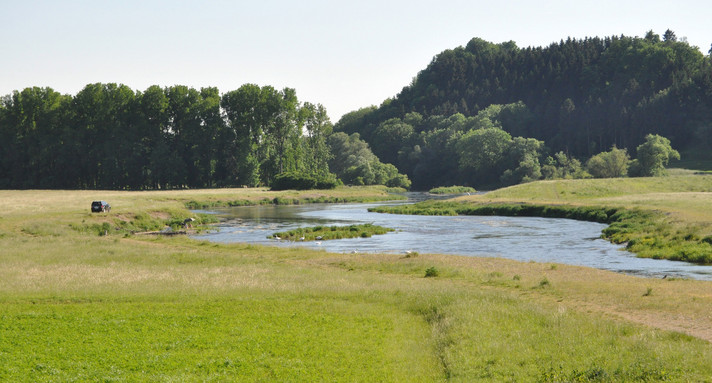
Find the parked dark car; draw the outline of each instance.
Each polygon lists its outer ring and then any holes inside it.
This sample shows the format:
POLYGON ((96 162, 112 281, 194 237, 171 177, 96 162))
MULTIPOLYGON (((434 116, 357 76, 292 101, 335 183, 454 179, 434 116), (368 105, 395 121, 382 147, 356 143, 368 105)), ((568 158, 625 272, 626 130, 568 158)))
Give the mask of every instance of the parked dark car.
POLYGON ((105 201, 93 201, 91 205, 91 211, 94 212, 108 212, 111 210, 111 206, 105 201))

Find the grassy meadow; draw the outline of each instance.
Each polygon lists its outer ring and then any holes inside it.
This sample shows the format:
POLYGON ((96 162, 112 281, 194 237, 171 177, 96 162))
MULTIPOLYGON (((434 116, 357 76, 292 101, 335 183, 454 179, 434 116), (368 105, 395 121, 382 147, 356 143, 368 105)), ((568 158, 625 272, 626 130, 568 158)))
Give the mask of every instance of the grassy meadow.
MULTIPOLYGON (((185 206, 216 206, 279 198, 295 202, 313 198, 388 199, 382 188, 343 188, 327 192, 273 192, 255 189, 229 189, 143 192, 95 191, 0 191, 0 381, 39 382, 78 381, 132 382, 141 381, 303 381, 466 382, 647 381, 712 382, 712 283, 703 281, 643 279, 599 270, 555 264, 522 263, 510 260, 426 254, 333 254, 301 248, 276 248, 239 244, 217 244, 181 237, 131 235, 131 231, 164 225, 192 215, 185 206), (90 214, 89 204, 98 198, 111 202, 111 213, 90 214), (109 226, 106 231, 82 229, 109 226)), ((533 183, 465 199, 562 203, 656 206, 679 224, 709 229, 709 211, 710 190, 701 190, 700 179, 686 176, 674 181, 624 180, 620 183, 590 180, 533 183)))

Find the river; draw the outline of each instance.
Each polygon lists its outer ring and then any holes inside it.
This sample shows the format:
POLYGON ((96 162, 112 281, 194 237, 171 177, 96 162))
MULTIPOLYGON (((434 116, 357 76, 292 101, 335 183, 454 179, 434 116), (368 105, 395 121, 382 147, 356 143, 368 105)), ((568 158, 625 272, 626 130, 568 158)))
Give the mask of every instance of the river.
POLYGON ((702 266, 683 262, 638 258, 621 247, 600 238, 604 224, 563 219, 520 217, 466 216, 418 216, 371 213, 366 210, 373 206, 403 202, 365 204, 324 204, 281 206, 266 205, 249 207, 217 208, 209 212, 221 216, 221 222, 213 231, 193 236, 194 238, 223 243, 248 243, 277 246, 304 246, 331 252, 348 253, 357 252, 370 253, 379 252, 404 254, 408 252, 453 254, 467 256, 500 257, 522 261, 549 262, 585 266, 647 277, 661 278, 665 276, 691 279, 712 280, 712 266, 702 266), (356 223, 371 223, 395 229, 392 233, 372 237, 311 242, 293 242, 268 239, 273 233, 304 227, 322 225, 348 225, 356 223))

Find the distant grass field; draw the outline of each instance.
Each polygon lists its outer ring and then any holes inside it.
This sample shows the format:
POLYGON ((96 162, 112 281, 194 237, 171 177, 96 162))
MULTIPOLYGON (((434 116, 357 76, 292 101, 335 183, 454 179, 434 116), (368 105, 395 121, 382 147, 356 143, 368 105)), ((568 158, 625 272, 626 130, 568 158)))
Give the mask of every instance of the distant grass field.
MULTIPOLYGON (((162 192, 0 191, 0 381, 37 382, 64 381, 149 382, 162 381, 385 381, 395 382, 480 381, 712 381, 712 316, 712 283, 682 280, 651 280, 567 265, 524 263, 501 259, 422 254, 332 254, 300 248, 276 248, 239 244, 217 244, 180 237, 137 236, 115 228, 122 226, 165 223, 192 214, 184 208, 189 201, 225 201, 273 199, 278 196, 263 190, 222 189, 162 192), (89 205, 93 199, 106 199, 113 205, 111 213, 89 214, 89 205), (109 225, 108 234, 77 230, 76 226, 109 225), (437 276, 426 278, 426 270, 437 270, 437 276)), ((682 201, 666 201, 667 209, 702 225, 708 213, 696 212, 682 201)), ((577 187, 543 184, 524 185, 526 192, 561 196, 559 190, 577 191, 577 187)), ((384 197, 382 189, 341 189, 336 194, 384 197)), ((502 190, 482 197, 492 199, 516 199, 514 190, 502 190)), ((606 198, 638 200, 602 186, 606 198)), ((643 200, 665 200, 664 193, 640 195, 643 200)), ((305 194, 287 191, 281 198, 302 198, 305 194)), ((684 189, 683 180, 668 186, 684 189)))

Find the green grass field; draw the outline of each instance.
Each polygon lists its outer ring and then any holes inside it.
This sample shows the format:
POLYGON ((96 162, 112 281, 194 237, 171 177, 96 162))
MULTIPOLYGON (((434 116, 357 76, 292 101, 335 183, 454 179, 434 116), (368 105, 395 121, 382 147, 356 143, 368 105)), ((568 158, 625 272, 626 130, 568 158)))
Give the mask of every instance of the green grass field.
MULTIPOLYGON (((184 207, 191 201, 224 201, 307 198, 311 192, 275 194, 264 190, 218 189, 168 192, 0 191, 0 381, 39 382, 88 381, 122 382, 149 381, 318 381, 461 382, 484 381, 540 382, 571 381, 712 381, 712 283, 686 280, 651 280, 567 265, 524 263, 501 259, 422 254, 334 254, 298 248, 275 248, 238 244, 217 244, 185 238, 130 235, 117 227, 171 221, 191 215, 184 207), (89 203, 95 199, 108 200, 112 205, 111 213, 89 214, 89 203), (109 224, 107 235, 75 228, 109 224), (437 270, 437 276, 425 278, 426 270, 437 270)), ((665 194, 696 193, 702 207, 709 191, 699 191, 697 180, 668 182, 665 190, 654 191, 655 185, 639 185, 638 198, 625 193, 636 184, 619 188, 586 180, 582 183, 538 183, 492 193, 482 198, 515 200, 525 195, 542 201, 564 189, 570 202, 607 198, 627 202, 659 200, 680 221, 704 224, 708 213, 695 211, 696 198, 665 200, 665 194), (695 191, 679 191, 687 181, 695 191)), ((339 197, 384 198, 383 189, 345 188, 334 191, 339 197)))

